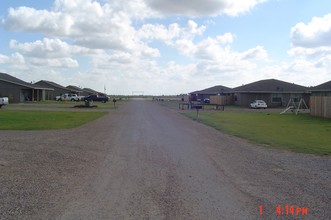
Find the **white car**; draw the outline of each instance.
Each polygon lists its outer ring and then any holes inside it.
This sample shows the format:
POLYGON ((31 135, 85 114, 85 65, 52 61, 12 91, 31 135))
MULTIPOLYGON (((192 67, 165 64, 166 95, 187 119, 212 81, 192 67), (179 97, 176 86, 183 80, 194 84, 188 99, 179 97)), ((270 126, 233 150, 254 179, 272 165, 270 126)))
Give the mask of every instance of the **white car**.
POLYGON ((66 93, 60 96, 56 96, 56 100, 59 101, 80 101, 80 98, 75 94, 70 94, 66 93))
POLYGON ((267 108, 267 104, 262 100, 256 100, 250 104, 250 107, 253 108, 262 108, 266 109, 267 108))

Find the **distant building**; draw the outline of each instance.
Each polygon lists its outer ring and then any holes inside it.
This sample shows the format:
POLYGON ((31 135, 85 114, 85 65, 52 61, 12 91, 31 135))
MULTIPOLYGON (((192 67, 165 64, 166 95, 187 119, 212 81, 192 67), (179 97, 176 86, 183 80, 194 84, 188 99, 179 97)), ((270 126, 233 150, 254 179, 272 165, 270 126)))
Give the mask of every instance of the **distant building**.
POLYGON ((82 92, 83 96, 94 95, 99 95, 106 96, 106 94, 99 92, 89 88, 84 88, 82 89, 83 93, 82 92))
POLYGON ((211 101, 213 100, 212 96, 220 96, 224 97, 221 99, 226 101, 223 101, 227 104, 233 104, 233 91, 231 88, 220 85, 212 87, 202 90, 200 90, 189 93, 190 100, 193 101, 201 101, 207 98, 211 99, 211 101))
POLYGON ((60 96, 66 93, 71 93, 76 94, 75 91, 75 90, 70 89, 56 83, 51 81, 41 80, 37 82, 34 84, 39 86, 51 88, 54 90, 51 93, 51 99, 49 100, 54 100, 56 96, 60 96))
POLYGON ((69 86, 65 87, 69 89, 79 96, 83 96, 84 91, 83 90, 83 89, 76 86, 70 85, 69 86))

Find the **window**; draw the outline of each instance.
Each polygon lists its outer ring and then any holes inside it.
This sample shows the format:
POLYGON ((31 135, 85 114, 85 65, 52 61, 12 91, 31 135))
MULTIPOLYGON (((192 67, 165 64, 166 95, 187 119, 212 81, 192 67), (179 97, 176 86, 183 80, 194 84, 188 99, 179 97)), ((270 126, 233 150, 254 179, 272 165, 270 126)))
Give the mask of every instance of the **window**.
POLYGON ((279 94, 272 94, 272 101, 271 99, 272 103, 281 103, 282 101, 282 96, 279 94))

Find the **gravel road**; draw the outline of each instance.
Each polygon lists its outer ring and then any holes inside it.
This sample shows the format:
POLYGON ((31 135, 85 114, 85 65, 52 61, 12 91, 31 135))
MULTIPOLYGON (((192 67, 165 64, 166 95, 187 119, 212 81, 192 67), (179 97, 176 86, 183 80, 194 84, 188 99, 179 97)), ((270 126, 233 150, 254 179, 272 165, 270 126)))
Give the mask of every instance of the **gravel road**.
POLYGON ((149 101, 131 101, 97 120, 75 129, 48 131, 0 131, 0 219, 160 219, 291 219, 330 219, 331 185, 331 159, 282 151, 260 146, 239 138, 224 134, 180 115, 176 110, 171 110, 149 101), (307 215, 293 216, 285 211, 285 206, 305 207, 309 210, 307 215), (276 208, 279 204, 284 208, 282 217, 277 216, 276 208), (262 217, 260 214, 262 204, 262 217))

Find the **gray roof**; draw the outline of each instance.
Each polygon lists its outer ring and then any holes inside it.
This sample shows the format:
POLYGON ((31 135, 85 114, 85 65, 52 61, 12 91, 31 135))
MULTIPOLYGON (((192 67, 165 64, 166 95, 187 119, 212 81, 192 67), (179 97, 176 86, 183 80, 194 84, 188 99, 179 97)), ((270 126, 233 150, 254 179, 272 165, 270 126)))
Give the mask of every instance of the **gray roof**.
POLYGON ((40 83, 48 84, 50 87, 54 88, 58 88, 67 90, 71 90, 67 88, 54 82, 45 80, 41 80, 35 83, 37 85, 40 83))
POLYGON ((311 89, 308 90, 313 91, 331 91, 331 81, 326 82, 324 83, 311 88, 311 89))
POLYGON ((93 94, 105 95, 106 97, 107 94, 100 92, 94 90, 89 88, 84 88, 83 91, 88 93, 93 94))
POLYGON ((65 88, 67 88, 77 92, 83 92, 83 89, 76 86, 70 85, 65 88))
POLYGON ((233 89, 235 92, 254 93, 276 93, 274 92, 281 93, 305 93, 308 91, 308 87, 303 86, 274 79, 265 79, 267 80, 263 80, 257 81, 252 83, 237 87, 233 89))
POLYGON ((206 94, 210 95, 215 94, 232 93, 233 92, 231 88, 220 85, 216 86, 214 86, 209 88, 205 88, 207 89, 192 92, 189 94, 206 94))
POLYGON ((83 91, 94 94, 97 94, 100 93, 94 90, 89 88, 83 88, 83 91))
POLYGON ((0 73, 0 80, 6 82, 14 84, 25 87, 32 89, 39 89, 48 90, 52 90, 54 89, 42 87, 38 85, 32 84, 19 79, 8 74, 4 73, 0 73))

